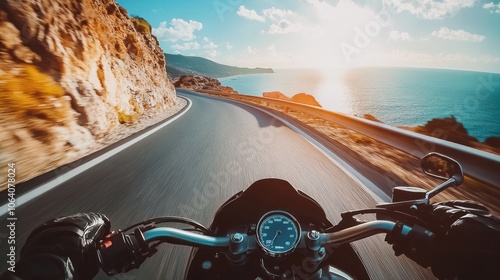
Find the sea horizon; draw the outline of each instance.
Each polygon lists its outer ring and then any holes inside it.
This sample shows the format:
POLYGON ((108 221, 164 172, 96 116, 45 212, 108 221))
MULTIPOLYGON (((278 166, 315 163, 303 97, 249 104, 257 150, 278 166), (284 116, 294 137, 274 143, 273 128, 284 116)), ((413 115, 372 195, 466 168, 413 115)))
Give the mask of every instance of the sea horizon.
POLYGON ((458 121, 462 122, 470 135, 482 141, 491 136, 500 136, 500 73, 470 70, 435 68, 383 66, 384 67, 363 67, 329 70, 309 68, 276 68, 274 73, 253 74, 232 76, 219 79, 223 85, 232 87, 240 93, 255 96, 262 96, 263 92, 278 91, 289 97, 302 92, 314 96, 324 109, 359 116, 370 114, 388 124, 398 126, 414 126, 423 125, 431 119, 455 116, 458 121))

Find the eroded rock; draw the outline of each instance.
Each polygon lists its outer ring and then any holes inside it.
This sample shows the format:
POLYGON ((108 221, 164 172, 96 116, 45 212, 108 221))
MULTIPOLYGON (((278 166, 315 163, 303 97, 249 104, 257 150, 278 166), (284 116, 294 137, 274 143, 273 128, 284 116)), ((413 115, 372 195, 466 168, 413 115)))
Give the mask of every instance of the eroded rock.
POLYGON ((15 160, 27 169, 34 164, 52 166, 66 162, 86 153, 94 142, 118 128, 123 123, 158 114, 173 106, 176 99, 175 90, 169 81, 165 69, 165 58, 156 38, 149 31, 137 28, 129 17, 125 9, 112 0, 83 0, 79 1, 63 0, 3 0, 0 5, 0 102, 2 106, 0 110, 0 139, 2 164, 7 160, 15 160))

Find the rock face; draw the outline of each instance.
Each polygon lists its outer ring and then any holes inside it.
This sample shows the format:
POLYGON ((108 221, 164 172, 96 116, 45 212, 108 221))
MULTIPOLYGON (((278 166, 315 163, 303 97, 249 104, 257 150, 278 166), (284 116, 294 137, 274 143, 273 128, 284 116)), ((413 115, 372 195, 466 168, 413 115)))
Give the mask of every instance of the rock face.
POLYGON ((219 80, 209 77, 193 75, 182 75, 173 85, 178 88, 182 88, 191 90, 196 91, 216 91, 234 94, 238 94, 239 93, 232 88, 227 86, 222 86, 219 80))
POLYGON ((295 102, 313 106, 322 107, 313 96, 305 93, 299 93, 295 95, 290 98, 283 94, 283 93, 276 91, 272 91, 274 92, 264 92, 263 95, 264 97, 271 98, 281 99, 295 102))
POLYGON ((136 119, 164 111, 176 102, 175 90, 169 81, 165 70, 166 62, 157 40, 144 25, 148 24, 129 17, 126 10, 112 0, 24 0, 1 0, 0 5, 0 101, 1 145, 0 162, 15 160, 19 166, 30 163, 45 166, 65 162, 69 158, 83 154, 95 140, 120 127, 121 123, 132 122, 136 119))
POLYGON ((424 125, 415 127, 415 131, 417 132, 446 140, 460 144, 465 145, 471 146, 473 142, 476 143, 479 141, 477 139, 469 135, 466 129, 461 122, 457 121, 455 117, 451 116, 452 117, 440 118, 435 118, 429 121, 424 125))
POLYGON ((289 100, 291 99, 282 93, 278 91, 274 91, 272 92, 263 92, 263 97, 270 98, 281 99, 285 100, 289 100))
POLYGON ((371 114, 364 114, 363 117, 365 119, 381 123, 383 122, 381 121, 377 118, 371 114))

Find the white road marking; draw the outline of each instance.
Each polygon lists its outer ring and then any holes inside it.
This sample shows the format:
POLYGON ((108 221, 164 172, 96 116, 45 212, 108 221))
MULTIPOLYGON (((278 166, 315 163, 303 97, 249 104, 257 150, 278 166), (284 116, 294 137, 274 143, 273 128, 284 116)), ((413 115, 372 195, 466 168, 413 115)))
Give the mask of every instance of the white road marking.
POLYGON ((247 103, 231 100, 233 101, 253 108, 271 116, 277 119, 282 122, 291 129, 300 135, 308 141, 308 142, 322 153, 332 162, 336 165, 353 180, 365 189, 365 190, 377 203, 386 202, 390 202, 391 198, 368 179, 344 161, 336 155, 330 150, 312 137, 291 123, 280 117, 268 111, 255 106, 251 105, 247 103))
MULTIPOLYGON (((26 203, 40 195, 58 186, 62 183, 76 176, 85 171, 122 151, 136 143, 142 140, 163 128, 179 118, 187 112, 192 107, 192 101, 188 98, 183 96, 188 102, 187 108, 181 113, 157 127, 107 152, 75 168, 32 190, 16 199, 16 208, 26 203)), ((0 217, 8 213, 8 204, 3 204, 0 209, 0 217)))

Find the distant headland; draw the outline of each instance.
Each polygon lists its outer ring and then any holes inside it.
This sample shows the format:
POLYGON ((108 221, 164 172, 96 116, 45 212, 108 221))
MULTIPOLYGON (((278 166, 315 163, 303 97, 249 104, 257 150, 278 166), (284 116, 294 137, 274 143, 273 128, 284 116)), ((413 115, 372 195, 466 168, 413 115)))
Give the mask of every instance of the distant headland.
POLYGON ((274 73, 273 69, 269 68, 244 68, 220 64, 205 58, 192 56, 185 56, 177 54, 169 54, 165 53, 165 56, 168 63, 166 67, 168 75, 172 81, 180 77, 185 75, 213 77, 214 78, 219 78, 238 75, 266 73, 274 73))

